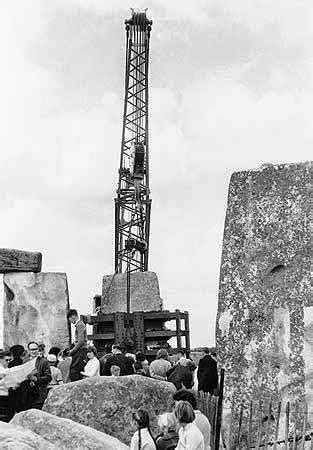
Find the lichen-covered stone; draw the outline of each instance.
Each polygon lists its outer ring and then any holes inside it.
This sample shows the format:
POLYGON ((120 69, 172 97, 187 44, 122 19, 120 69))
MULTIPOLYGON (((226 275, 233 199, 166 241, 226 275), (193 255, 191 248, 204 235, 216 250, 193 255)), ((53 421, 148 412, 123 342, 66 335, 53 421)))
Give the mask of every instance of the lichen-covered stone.
POLYGON ((4 275, 4 296, 3 309, 4 331, 4 346, 9 347, 15 344, 21 344, 25 346, 30 341, 34 340, 45 344, 47 349, 53 346, 58 346, 65 349, 69 343, 69 327, 66 318, 66 313, 69 307, 69 302, 67 278, 65 273, 31 273, 12 273, 4 275))
POLYGON ((113 437, 89 427, 82 425, 71 420, 58 417, 40 410, 32 409, 16 414, 12 420, 11 423, 32 431, 56 446, 60 450, 75 450, 79 449, 90 450, 126 450, 128 447, 113 437))
POLYGON ((59 447, 58 447, 31 431, 19 426, 15 424, 0 422, 0 446, 1 450, 59 450, 59 447))
POLYGON ((313 323, 313 307, 310 273, 311 256, 310 241, 310 183, 312 172, 310 162, 286 165, 268 165, 257 170, 233 173, 230 183, 223 243, 216 334, 219 363, 226 369, 225 390, 225 415, 227 415, 230 400, 234 398, 237 406, 243 401, 262 399, 266 404, 266 399, 272 398, 274 402, 280 400, 284 401, 307 400, 313 411, 312 361, 313 357, 312 329, 313 323))
POLYGON ((115 437, 126 444, 129 444, 133 431, 131 418, 133 412, 142 407, 148 411, 151 419, 152 428, 156 433, 156 415, 172 409, 173 405, 172 396, 176 388, 170 383, 136 375, 119 377, 101 377, 84 380, 56 387, 50 394, 44 405, 44 411, 60 417, 67 418, 115 437))
MULTIPOLYGON (((157 275, 153 272, 138 272, 131 274, 130 293, 131 291, 131 311, 157 311, 163 309, 163 303, 160 297, 159 285, 157 275)), ((107 275, 103 277, 102 294, 102 308, 104 313, 126 312, 127 308, 126 300, 127 296, 127 276, 125 272, 120 274, 112 275, 107 275)))

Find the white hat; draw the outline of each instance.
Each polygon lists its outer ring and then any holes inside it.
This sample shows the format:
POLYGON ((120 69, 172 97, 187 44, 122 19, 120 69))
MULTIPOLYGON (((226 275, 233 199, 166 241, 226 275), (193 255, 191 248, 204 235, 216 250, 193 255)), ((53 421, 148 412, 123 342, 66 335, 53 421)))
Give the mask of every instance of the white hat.
POLYGON ((49 362, 53 362, 53 363, 57 362, 57 359, 56 355, 52 354, 48 354, 47 359, 49 362))

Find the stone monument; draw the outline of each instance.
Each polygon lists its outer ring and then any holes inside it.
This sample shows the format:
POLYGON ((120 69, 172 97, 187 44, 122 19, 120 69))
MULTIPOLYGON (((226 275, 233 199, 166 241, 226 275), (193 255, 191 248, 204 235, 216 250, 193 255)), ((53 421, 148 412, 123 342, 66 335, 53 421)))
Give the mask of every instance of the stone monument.
POLYGON ((309 409, 313 413, 313 303, 310 270, 312 254, 310 229, 312 164, 308 162, 299 164, 265 165, 259 169, 234 173, 230 181, 222 254, 216 334, 219 363, 225 370, 225 402, 224 423, 227 422, 227 406, 233 400, 235 405, 243 401, 271 399, 275 401, 307 401, 309 409))
POLYGON ((51 346, 57 346, 63 349, 69 346, 70 329, 66 319, 66 313, 69 308, 69 299, 67 278, 65 273, 44 273, 23 272, 19 273, 8 273, 4 275, 4 297, 3 310, 4 332, 4 347, 7 348, 15 344, 21 344, 26 346, 29 341, 34 340, 40 343, 45 343, 47 351, 51 346))

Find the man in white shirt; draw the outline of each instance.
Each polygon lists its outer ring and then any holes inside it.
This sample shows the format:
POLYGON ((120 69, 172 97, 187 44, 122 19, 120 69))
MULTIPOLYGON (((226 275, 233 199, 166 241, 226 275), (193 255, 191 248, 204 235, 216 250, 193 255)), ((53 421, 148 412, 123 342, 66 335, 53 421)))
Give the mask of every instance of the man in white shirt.
POLYGON ((194 411, 195 415, 195 423, 197 427, 201 432, 203 436, 204 440, 204 450, 210 450, 211 448, 210 444, 211 438, 211 426, 208 418, 197 409, 197 402, 195 397, 193 393, 185 389, 178 390, 173 396, 174 402, 178 402, 182 400, 187 402, 191 405, 194 411))

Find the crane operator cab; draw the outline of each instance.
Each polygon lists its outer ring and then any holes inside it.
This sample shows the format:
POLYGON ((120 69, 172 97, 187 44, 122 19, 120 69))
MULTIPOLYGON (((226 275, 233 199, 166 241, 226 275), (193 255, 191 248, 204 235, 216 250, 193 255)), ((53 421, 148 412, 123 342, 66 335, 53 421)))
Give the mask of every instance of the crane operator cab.
POLYGON ((135 179, 142 180, 144 176, 145 170, 145 149, 143 143, 132 143, 131 147, 130 166, 130 173, 131 177, 135 180, 135 179))

